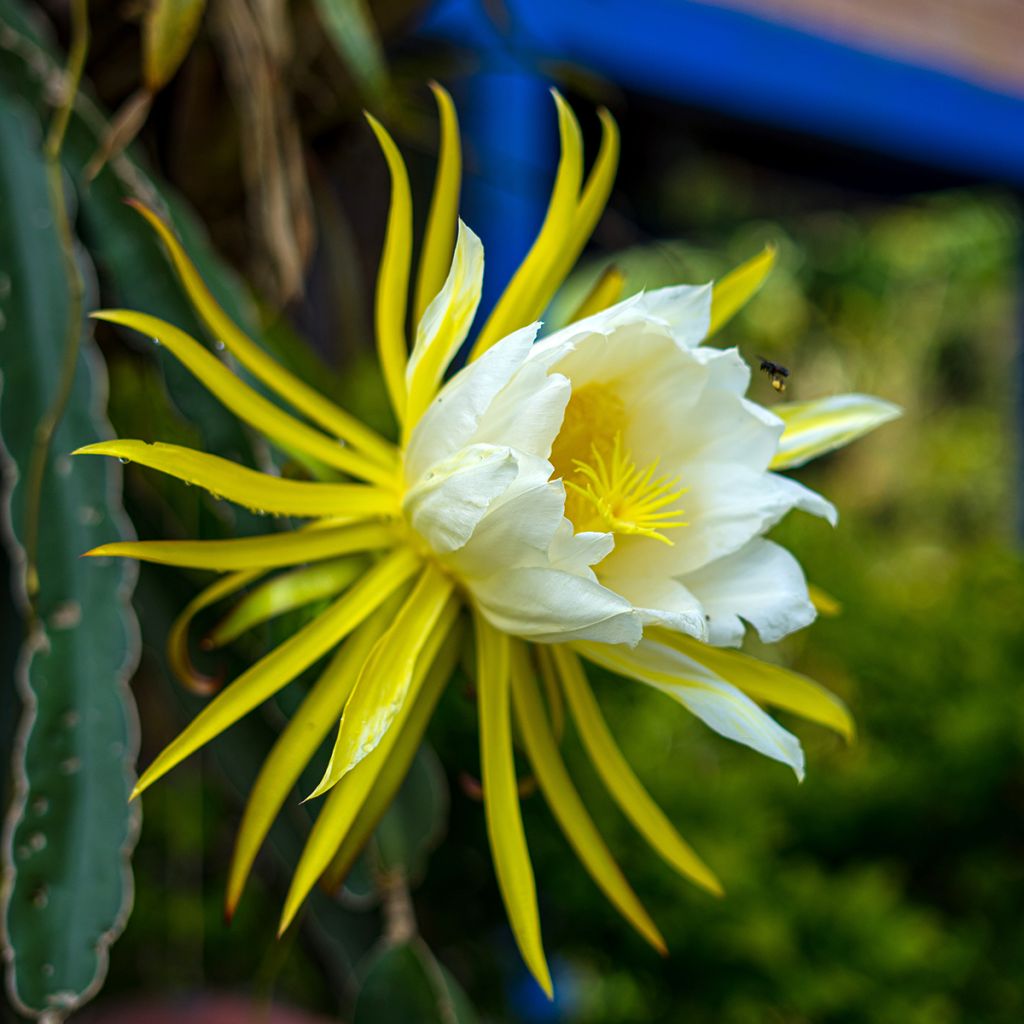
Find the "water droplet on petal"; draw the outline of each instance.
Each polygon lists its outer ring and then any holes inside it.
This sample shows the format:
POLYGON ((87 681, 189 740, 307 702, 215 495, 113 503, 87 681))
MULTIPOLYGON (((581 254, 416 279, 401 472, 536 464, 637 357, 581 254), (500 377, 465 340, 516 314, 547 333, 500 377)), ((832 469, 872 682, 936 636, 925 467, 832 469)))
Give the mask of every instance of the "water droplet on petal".
POLYGON ((160 346, 161 344, 160 339, 154 336, 151 340, 155 345, 160 346))
POLYGON ((215 340, 215 347, 217 351, 223 351, 227 348, 225 342, 220 339, 215 340))
POLYGON ((126 465, 130 464, 131 460, 126 457, 119 457, 118 460, 122 465, 126 465))

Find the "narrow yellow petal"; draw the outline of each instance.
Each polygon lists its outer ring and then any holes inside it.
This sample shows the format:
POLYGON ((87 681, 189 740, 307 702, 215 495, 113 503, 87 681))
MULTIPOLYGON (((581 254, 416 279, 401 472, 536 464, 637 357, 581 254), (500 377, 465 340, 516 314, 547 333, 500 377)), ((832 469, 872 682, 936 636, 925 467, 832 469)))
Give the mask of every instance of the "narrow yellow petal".
POLYGON ((279 927, 279 935, 288 927, 308 893, 345 845, 349 845, 348 855, 352 860, 375 825, 374 814, 363 816, 359 813, 373 801, 377 819, 388 803, 378 806, 375 797, 378 783, 393 796, 409 766, 454 665, 459 647, 448 641, 458 619, 459 601, 453 596, 448 599, 432 633, 428 637, 417 662, 410 689, 417 697, 404 703, 397 713, 392 728, 385 733, 379 745, 331 790, 315 822, 292 878, 279 927), (358 847, 347 843, 347 836, 358 820, 360 834, 358 847))
POLYGON ((800 466, 814 458, 850 443, 902 414, 902 410, 894 404, 869 395, 845 394, 799 403, 781 403, 772 407, 772 412, 784 420, 785 426, 771 468, 775 470, 800 466))
POLYGON ((90 314, 93 318, 127 327, 160 342, 171 353, 236 416, 288 451, 296 450, 308 454, 328 465, 354 476, 387 486, 393 483, 396 470, 382 466, 286 413, 246 384, 223 363, 186 333, 157 317, 127 310, 103 310, 90 314))
POLYGON ((274 577, 248 593, 215 627, 204 640, 204 646, 211 649, 223 646, 255 626, 294 609, 337 595, 368 569, 368 562, 362 558, 347 557, 323 561, 274 577))
POLYGON ((139 794, 183 760, 286 685, 335 646, 391 594, 415 573, 420 564, 418 559, 409 549, 401 548, 386 557, 323 613, 248 669, 218 695, 157 757, 140 778, 133 795, 139 794))
POLYGON ((544 689, 553 734, 557 742, 561 742, 564 730, 565 712, 562 690, 551 654, 552 646, 545 644, 538 644, 533 647, 533 652, 540 674, 544 689))
POLYGON ((518 640, 512 647, 512 694, 521 736, 543 793, 564 834, 590 875, 612 903, 643 937, 662 954, 667 953, 664 940, 615 862, 585 809, 563 763, 543 711, 541 700, 524 647, 518 640))
POLYGON ((602 273, 586 296, 570 317, 568 322, 573 323, 601 312, 613 305, 621 299, 626 279, 624 273, 614 266, 609 266, 602 273))
POLYGON ((99 546, 85 554, 92 557, 129 557, 152 563, 221 572, 249 569, 269 569, 395 546, 396 534, 391 527, 373 522, 316 529, 305 528, 252 537, 204 541, 198 540, 117 542, 99 546))
POLYGON ((437 104, 441 129, 438 161, 431 204, 419 264, 414 303, 414 320, 419 323, 427 307, 443 286, 452 255, 461 188, 462 162, 460 135, 456 109, 449 93, 439 83, 431 82, 430 86, 437 104))
POLYGON ((682 838, 662 811, 649 795, 622 754, 610 732, 577 655, 567 647, 559 645, 552 648, 552 654, 583 744, 592 762, 618 806, 655 850, 678 872, 715 895, 723 895, 721 884, 711 870, 682 838))
POLYGON ((814 584, 808 584, 808 595, 817 612, 824 617, 836 617, 842 613, 842 605, 837 599, 822 588, 814 584))
POLYGON ((478 237, 460 220, 458 238, 450 270, 443 287, 428 307, 417 328, 416 340, 406 373, 408 395, 403 431, 406 440, 414 427, 437 393, 445 371, 467 337, 481 297, 484 263, 482 246, 478 237))
POLYGON ((375 320, 379 357, 391 403, 400 424, 404 419, 406 396, 405 373, 408 350, 405 325, 412 244, 412 201, 407 171, 401 154, 389 133, 377 119, 367 113, 366 117, 377 138, 388 166, 391 180, 391 198, 383 250, 380 261, 376 287, 375 320))
POLYGON ((219 579, 199 593, 179 614, 172 625, 167 637, 166 646, 168 661, 173 672, 186 688, 197 694, 210 695, 220 688, 222 677, 212 677, 196 669, 191 660, 188 635, 191 623, 199 612, 234 593, 262 575, 262 569, 236 572, 219 579))
POLYGON ((736 268, 713 286, 711 318, 708 336, 712 335, 734 316, 752 297, 758 291, 774 264, 776 256, 776 248, 770 245, 764 248, 761 253, 736 268))
POLYGON ((396 498, 394 493, 369 485, 359 484, 336 484, 289 480, 255 471, 219 457, 176 445, 158 442, 150 443, 137 440, 115 440, 84 446, 73 453, 111 456, 157 470, 205 489, 218 498, 224 498, 261 513, 288 515, 300 517, 339 516, 365 518, 396 515, 396 498))
MULTIPOLYGON (((547 277, 539 316, 571 271, 591 236, 606 206, 617 171, 620 148, 619 128, 608 109, 602 108, 599 113, 602 129, 602 138, 599 151, 585 185, 574 216, 569 239, 559 252, 547 277)), ((617 299, 612 298, 606 305, 612 305, 617 299)))
POLYGON ((690 637, 662 629, 650 630, 651 637, 691 658, 757 700, 794 713, 806 719, 835 730, 849 742, 855 738, 855 725, 849 710, 841 700, 815 681, 777 665, 757 659, 734 650, 706 645, 690 637))
POLYGON ((228 916, 232 915, 241 895, 255 858, 281 807, 304 768, 336 721, 355 682, 362 664, 376 640, 386 629, 397 607, 393 594, 345 640, 280 736, 266 759, 250 792, 236 840, 229 873, 225 903, 228 916))
POLYGON ((557 108, 561 148, 561 156, 550 201, 544 221, 532 247, 498 301, 478 337, 470 356, 471 360, 479 357, 501 338, 537 319, 546 304, 544 297, 549 274, 564 246, 569 244, 575 220, 582 176, 582 140, 579 125, 570 107, 557 91, 552 90, 557 108))
POLYGON ((550 999, 553 994, 551 979, 543 948, 535 882, 522 821, 512 743, 510 707, 510 639, 477 613, 474 617, 477 658, 477 686, 479 706, 482 779, 486 821, 491 853, 502 897, 519 950, 529 970, 550 999))
POLYGON ((414 589, 386 634, 382 636, 364 664, 356 685, 343 712, 335 745, 323 778, 309 799, 322 795, 373 751, 387 732, 404 704, 416 698, 411 689, 416 667, 423 649, 454 590, 454 582, 448 575, 432 564, 428 564, 414 589))
POLYGON ((397 461, 397 450, 376 433, 288 371, 246 335, 218 304, 171 229, 158 215, 136 200, 129 200, 128 204, 144 217, 160 238, 168 252, 173 266, 196 312, 216 338, 258 379, 278 394, 296 409, 336 436, 345 440, 386 467, 393 467, 397 461))
POLYGON ((422 740, 427 725, 439 698, 457 663, 462 643, 461 622, 457 619, 458 603, 452 601, 438 627, 437 638, 438 648, 432 639, 430 647, 425 648, 417 672, 429 665, 425 678, 419 689, 419 697, 404 724, 396 732, 395 738, 385 757, 379 757, 379 750, 368 758, 367 763, 379 759, 377 773, 368 791, 366 780, 358 783, 365 795, 353 818, 350 806, 359 802, 351 788, 346 796, 334 797, 365 769, 357 769, 339 784, 325 802, 324 813, 336 799, 339 806, 347 805, 346 815, 352 819, 321 878, 324 888, 332 894, 341 885, 359 854, 394 798, 407 774, 422 740))

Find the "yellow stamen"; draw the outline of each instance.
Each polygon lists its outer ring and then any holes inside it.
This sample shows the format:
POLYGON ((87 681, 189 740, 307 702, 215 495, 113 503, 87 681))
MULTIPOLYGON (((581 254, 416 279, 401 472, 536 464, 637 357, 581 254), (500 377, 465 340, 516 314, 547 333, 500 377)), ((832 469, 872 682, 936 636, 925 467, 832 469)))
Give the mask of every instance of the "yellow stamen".
POLYGON ((606 461, 596 446, 591 447, 592 463, 574 459, 577 472, 586 483, 580 484, 570 480, 565 481, 567 489, 590 506, 589 517, 582 522, 573 521, 579 530, 597 529, 626 534, 646 536, 671 546, 673 542, 661 532, 687 525, 679 516, 679 509, 666 509, 689 489, 678 485, 680 480, 666 475, 655 477, 658 466, 657 459, 641 471, 622 448, 621 433, 616 433, 610 460, 606 461))
POLYGON ((657 474, 658 462, 639 468, 621 441, 626 424, 625 405, 606 385, 590 384, 575 391, 567 407, 562 427, 552 449, 551 461, 566 485, 566 514, 578 531, 596 530, 649 537, 671 546, 673 542, 662 532, 688 525, 681 517, 681 510, 671 507, 688 489, 679 486, 679 479, 657 474))

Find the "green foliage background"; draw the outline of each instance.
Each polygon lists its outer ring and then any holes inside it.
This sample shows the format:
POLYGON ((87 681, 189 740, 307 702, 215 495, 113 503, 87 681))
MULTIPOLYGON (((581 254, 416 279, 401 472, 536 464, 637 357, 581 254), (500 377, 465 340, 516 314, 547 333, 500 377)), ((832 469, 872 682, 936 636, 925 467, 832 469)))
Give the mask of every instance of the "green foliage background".
MULTIPOLYGON (((301 924, 279 943, 273 938, 280 899, 310 819, 296 800, 282 818, 232 926, 220 915, 227 862, 244 795, 279 724, 297 701, 298 683, 145 796, 145 823, 134 858, 135 908, 100 997, 81 1018, 99 1021, 120 1001, 229 990, 347 1021, 567 1021, 589 1024, 1009 1024, 1024 1019, 1024 702, 1020 702, 1024 593, 1015 500, 1020 446, 1014 398, 1019 207, 1001 190, 979 187, 881 199, 779 172, 699 146, 673 146, 681 133, 634 97, 617 98, 627 154, 615 197, 586 262, 551 312, 556 320, 614 253, 634 288, 715 277, 771 240, 780 246, 780 264, 760 296, 728 329, 722 341, 787 364, 794 399, 847 390, 874 392, 905 406, 903 420, 798 474, 840 507, 839 530, 795 515, 775 532, 844 609, 761 655, 779 658, 830 686, 854 707, 861 735, 849 749, 823 730, 795 724, 808 750, 808 781, 718 738, 654 694, 606 677, 596 681, 611 727, 654 796, 721 876, 728 896, 717 902, 676 879, 612 808, 569 729, 564 748, 589 807, 668 941, 671 957, 661 961, 618 919, 586 877, 537 797, 524 804, 559 1000, 549 1007, 521 969, 498 902, 480 807, 458 780, 479 775, 474 705, 460 682, 446 696, 410 785, 340 899, 317 894, 301 924), (420 935, 409 945, 381 948, 380 869, 398 866, 409 876, 420 935)), ((382 390, 367 370, 368 269, 375 264, 383 214, 379 181, 338 193, 313 189, 320 253, 317 273, 329 277, 304 306, 260 303, 239 286, 229 265, 280 255, 256 245, 244 261, 245 207, 231 141, 182 166, 181 129, 168 100, 157 104, 132 158, 172 181, 203 214, 226 261, 218 259, 171 193, 182 231, 203 248, 206 270, 264 344, 368 418, 387 425, 382 390), (320 342, 314 351, 291 330, 300 320, 320 342)), ((111 378, 109 414, 119 434, 197 444, 257 464, 268 456, 168 362, 112 333, 100 335, 111 378)), ((423 143, 424 70, 438 74, 448 58, 405 53, 387 69, 356 66, 313 112, 294 82, 302 139, 339 181, 350 184, 368 151, 353 118, 362 94, 388 106, 409 149, 423 143)), ((86 195, 77 226, 98 267, 104 298, 186 316, 167 270, 116 201, 123 182, 104 172, 86 195)), ((171 618, 195 590, 197 579, 144 567, 135 596, 145 646, 136 684, 146 761, 198 706, 169 680, 161 644, 171 618)), ((197 493, 134 470, 126 476, 126 504, 140 536, 222 535, 255 527, 197 493)), ((172 99, 192 112, 217 58, 203 33, 172 99)), ((294 620, 274 623, 232 651, 229 672, 294 627, 294 620)), ((130 88, 97 57, 90 71, 99 99, 114 108, 130 88)), ((71 181, 93 147, 72 124, 71 181)), ((311 67, 332 71, 340 58, 322 41, 311 67)), ((311 5, 298 5, 295 32, 309 44, 311 5)), ((111 31, 97 45, 109 56, 127 45, 111 31)), ((777 397, 760 376, 752 396, 768 405, 777 397)), ((1 64, 8 90, 18 80, 9 52, 1 64)), ((430 161, 412 164, 422 198, 430 161)), ((203 139, 220 123, 215 112, 195 130, 203 139)), ((4 654, 17 646, 5 617, 4 654)))

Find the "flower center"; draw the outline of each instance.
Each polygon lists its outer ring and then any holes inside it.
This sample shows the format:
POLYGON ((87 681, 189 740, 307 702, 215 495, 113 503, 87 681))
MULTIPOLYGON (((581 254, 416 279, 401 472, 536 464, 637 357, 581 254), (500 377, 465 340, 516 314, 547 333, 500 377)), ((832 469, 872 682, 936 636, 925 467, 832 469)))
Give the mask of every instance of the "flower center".
POLYGON ((681 518, 681 510, 670 508, 687 489, 679 487, 679 479, 657 474, 658 460, 642 468, 637 466, 630 452, 624 448, 622 439, 627 420, 624 403, 605 385, 593 383, 574 391, 567 406, 561 429, 552 447, 551 461, 566 487, 566 514, 578 532, 601 531, 646 536, 669 545, 674 543, 662 532, 687 525, 681 518))

